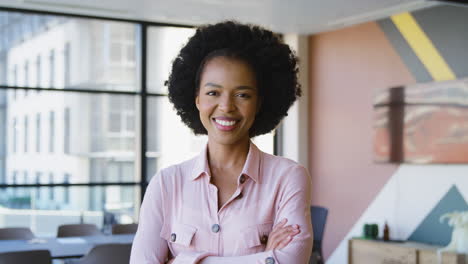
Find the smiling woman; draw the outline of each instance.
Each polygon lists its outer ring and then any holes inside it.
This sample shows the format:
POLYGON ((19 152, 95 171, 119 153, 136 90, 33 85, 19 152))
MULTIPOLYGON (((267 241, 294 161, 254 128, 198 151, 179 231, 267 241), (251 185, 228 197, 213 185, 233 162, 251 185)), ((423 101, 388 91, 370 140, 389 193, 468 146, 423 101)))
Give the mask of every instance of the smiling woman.
POLYGON ((131 264, 143 263, 204 264, 214 263, 221 264, 245 262, 250 263, 306 263, 309 259, 312 247, 312 231, 310 219, 310 179, 306 169, 293 161, 264 153, 251 142, 251 138, 272 131, 287 113, 288 109, 300 94, 300 88, 297 82, 297 59, 287 45, 283 44, 275 34, 259 27, 228 22, 200 27, 175 59, 168 82, 169 97, 182 121, 196 133, 208 135, 208 143, 200 155, 190 160, 159 171, 151 180, 142 205, 139 225, 132 249, 131 264))

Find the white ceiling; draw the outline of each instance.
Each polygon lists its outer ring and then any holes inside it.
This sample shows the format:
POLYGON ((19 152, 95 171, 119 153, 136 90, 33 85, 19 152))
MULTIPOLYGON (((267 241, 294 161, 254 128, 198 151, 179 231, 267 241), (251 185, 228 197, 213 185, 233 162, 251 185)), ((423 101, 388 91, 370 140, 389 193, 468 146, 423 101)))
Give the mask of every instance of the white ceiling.
POLYGON ((228 19, 234 19, 239 21, 259 24, 281 33, 290 33, 311 34, 387 17, 390 15, 405 11, 411 11, 435 5, 435 2, 428 0, 283 0, 0 0, 0 6, 92 15, 123 18, 158 22, 196 25, 215 22, 228 19))

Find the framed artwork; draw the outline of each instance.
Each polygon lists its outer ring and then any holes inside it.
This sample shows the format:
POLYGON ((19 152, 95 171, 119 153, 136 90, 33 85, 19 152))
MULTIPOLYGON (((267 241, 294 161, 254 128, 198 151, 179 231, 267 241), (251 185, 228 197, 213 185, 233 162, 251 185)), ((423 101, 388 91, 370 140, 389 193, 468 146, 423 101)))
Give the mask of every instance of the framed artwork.
POLYGON ((380 91, 376 95, 374 105, 374 153, 375 161, 381 162, 432 164, 445 164, 468 163, 468 78, 459 80, 437 82, 411 85, 403 87, 395 87, 380 91))

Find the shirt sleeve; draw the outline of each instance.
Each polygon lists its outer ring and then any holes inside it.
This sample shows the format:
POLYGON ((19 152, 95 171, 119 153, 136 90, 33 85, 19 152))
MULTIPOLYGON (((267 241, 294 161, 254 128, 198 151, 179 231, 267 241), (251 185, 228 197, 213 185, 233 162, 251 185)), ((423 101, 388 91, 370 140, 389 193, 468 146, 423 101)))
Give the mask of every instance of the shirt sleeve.
POLYGON ((146 191, 141 208, 138 227, 133 243, 131 253, 130 264, 163 264, 167 260, 168 254, 168 248, 167 241, 159 236, 164 223, 163 219, 164 211, 164 203, 165 191, 161 183, 162 177, 161 172, 155 175, 151 180, 146 191))
POLYGON ((293 238, 293 239, 284 249, 268 251, 250 255, 234 257, 223 257, 209 256, 198 262, 201 264, 232 264, 236 263, 253 264, 305 264, 309 262, 312 249, 313 239, 312 227, 310 213, 310 190, 311 188, 310 177, 306 169, 301 166, 296 166, 289 171, 284 179, 284 183, 283 188, 280 188, 280 201, 275 221, 275 225, 284 218, 288 219, 288 224, 296 224, 300 226, 301 232, 293 238))

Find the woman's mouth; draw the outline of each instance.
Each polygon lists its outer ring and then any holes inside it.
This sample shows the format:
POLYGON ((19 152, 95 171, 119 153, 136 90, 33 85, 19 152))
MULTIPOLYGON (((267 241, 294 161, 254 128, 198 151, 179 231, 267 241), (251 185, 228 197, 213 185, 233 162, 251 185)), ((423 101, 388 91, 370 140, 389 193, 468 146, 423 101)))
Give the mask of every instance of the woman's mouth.
POLYGON ((213 118, 214 122, 217 128, 223 131, 228 131, 233 130, 238 122, 237 120, 224 118, 213 118))

